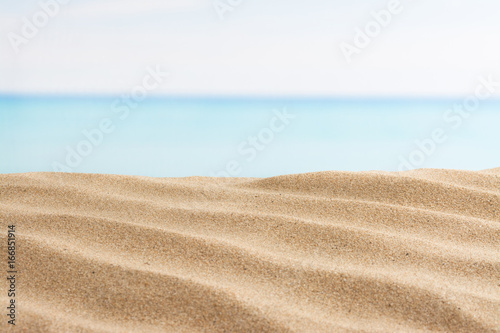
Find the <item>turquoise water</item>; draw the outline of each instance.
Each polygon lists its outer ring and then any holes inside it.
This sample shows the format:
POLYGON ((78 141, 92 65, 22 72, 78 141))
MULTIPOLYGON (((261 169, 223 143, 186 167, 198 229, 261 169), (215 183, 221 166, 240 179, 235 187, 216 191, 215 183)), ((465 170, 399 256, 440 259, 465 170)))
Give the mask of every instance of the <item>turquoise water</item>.
POLYGON ((447 110, 462 100, 358 99, 280 99, 150 98, 132 106, 112 97, 52 97, 2 96, 0 100, 0 173, 12 173, 36 171, 64 171, 140 175, 166 177, 189 176, 250 176, 261 177, 283 174, 330 170, 393 170, 411 168, 427 168, 482 169, 500 167, 500 101, 485 101, 466 118, 461 114, 447 110), (438 143, 432 137, 435 130, 440 131, 438 143), (424 142, 419 149, 416 140, 424 142))

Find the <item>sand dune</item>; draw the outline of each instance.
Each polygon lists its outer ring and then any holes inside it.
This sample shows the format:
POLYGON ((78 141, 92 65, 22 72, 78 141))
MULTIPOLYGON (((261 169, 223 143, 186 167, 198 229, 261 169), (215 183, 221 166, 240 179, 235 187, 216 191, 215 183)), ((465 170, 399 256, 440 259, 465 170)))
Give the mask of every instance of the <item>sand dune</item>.
MULTIPOLYGON (((16 224, 19 268, 17 331, 40 332, 408 332, 435 331, 458 332, 500 332, 500 168, 478 172, 449 170, 422 170, 400 173, 378 172, 327 172, 282 176, 263 179, 238 178, 224 179, 198 177, 182 178, 155 178, 111 175, 38 173, 0 175, 0 220, 2 224, 2 253, 6 253, 6 230, 8 224, 16 224)), ((1 301, 7 305, 6 293, 2 292, 1 301)), ((1 324, 2 330, 8 326, 4 317, 1 324)))

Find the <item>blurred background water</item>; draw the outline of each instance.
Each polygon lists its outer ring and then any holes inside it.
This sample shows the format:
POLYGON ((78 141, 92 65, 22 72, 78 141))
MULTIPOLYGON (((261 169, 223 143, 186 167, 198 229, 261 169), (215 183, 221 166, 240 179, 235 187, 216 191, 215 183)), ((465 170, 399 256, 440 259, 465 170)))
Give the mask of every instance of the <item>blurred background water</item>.
POLYGON ((415 168, 446 168, 480 170, 500 166, 500 100, 484 101, 479 108, 459 124, 457 114, 446 114, 460 99, 320 99, 260 98, 168 98, 152 97, 128 109, 129 113, 125 116, 123 104, 115 97, 25 96, 5 96, 0 97, 0 173, 13 173, 37 171, 59 171, 61 165, 68 168, 61 171, 139 175, 162 177, 202 176, 222 176, 263 177, 284 174, 331 170, 381 170, 394 171, 417 150, 422 151, 416 142, 432 138, 433 131, 441 128, 447 141, 436 144, 431 154, 413 164, 415 168), (102 133, 102 141, 96 133, 102 120, 108 118, 110 133, 102 133), (94 143, 79 145, 83 141, 90 142, 83 132, 95 134, 94 143), (80 156, 72 159, 70 166, 66 160, 70 151, 80 156), (277 114, 289 114, 289 119, 284 121, 277 118, 277 114))

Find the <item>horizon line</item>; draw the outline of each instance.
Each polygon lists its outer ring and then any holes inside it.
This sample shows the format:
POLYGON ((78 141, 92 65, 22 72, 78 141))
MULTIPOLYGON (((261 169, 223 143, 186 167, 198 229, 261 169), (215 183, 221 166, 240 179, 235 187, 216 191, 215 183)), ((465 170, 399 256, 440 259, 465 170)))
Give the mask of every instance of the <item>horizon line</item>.
MULTIPOLYGON (((164 94, 152 94, 144 100, 163 100, 167 99, 178 100, 247 100, 258 101, 281 100, 300 100, 305 101, 309 100, 322 101, 389 101, 387 100, 396 101, 440 101, 461 100, 468 96, 459 95, 451 96, 452 95, 435 96, 427 95, 413 96, 391 95, 247 95, 243 94, 239 95, 209 94, 178 94, 174 95, 164 94)), ((89 98, 104 99, 120 98, 123 93, 91 93, 87 94, 69 93, 6 93, 0 92, 0 99, 46 98, 61 99, 85 99, 89 98)), ((500 101, 500 96, 495 96, 483 102, 500 101)))

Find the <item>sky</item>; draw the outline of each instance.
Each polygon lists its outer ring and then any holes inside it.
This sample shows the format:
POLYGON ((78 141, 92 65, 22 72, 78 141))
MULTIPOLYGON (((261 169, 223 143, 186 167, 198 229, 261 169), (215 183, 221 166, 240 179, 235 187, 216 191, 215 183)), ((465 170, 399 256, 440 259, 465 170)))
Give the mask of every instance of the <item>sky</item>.
POLYGON ((390 21, 347 61, 341 47, 342 43, 353 45, 358 29, 363 31, 375 20, 372 12, 388 11, 390 1, 366 0, 275 0, 164 0, 65 0, 35 35, 18 44, 15 36, 23 36, 26 20, 32 23, 46 4, 57 0, 0 1, 0 94, 116 94, 128 91, 141 80, 148 67, 159 66, 170 73, 169 80, 154 91, 154 95, 187 96, 381 96, 426 97, 463 96, 471 92, 479 75, 495 75, 499 77, 500 45, 497 41, 500 31, 500 2, 493 0, 401 0, 398 12, 390 15, 390 21), (227 2, 235 4, 223 13, 214 6, 227 9, 227 2))

